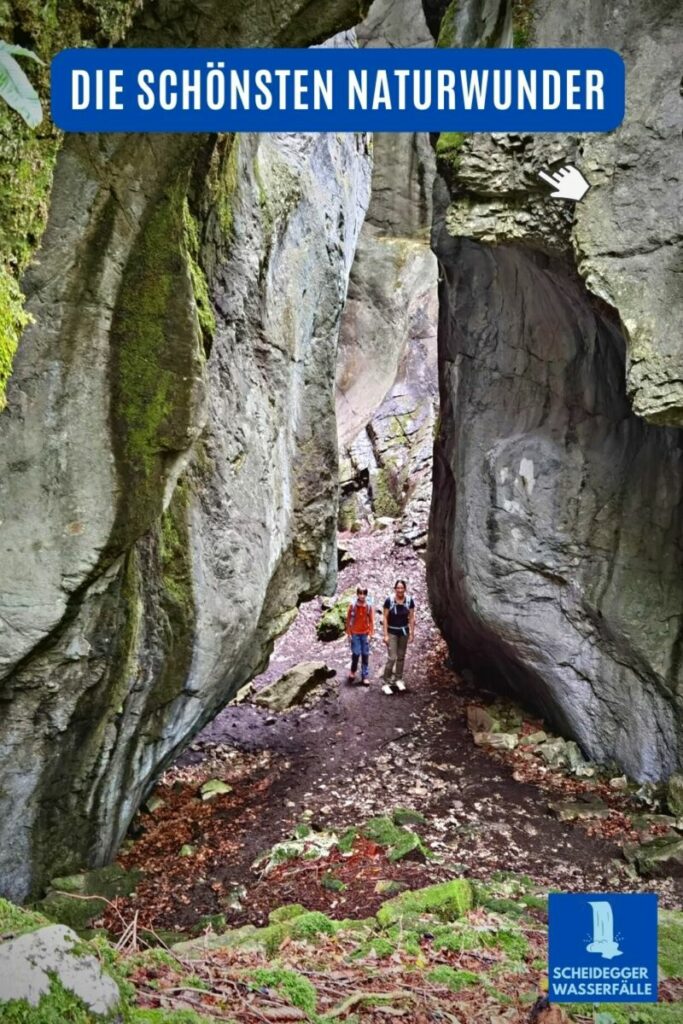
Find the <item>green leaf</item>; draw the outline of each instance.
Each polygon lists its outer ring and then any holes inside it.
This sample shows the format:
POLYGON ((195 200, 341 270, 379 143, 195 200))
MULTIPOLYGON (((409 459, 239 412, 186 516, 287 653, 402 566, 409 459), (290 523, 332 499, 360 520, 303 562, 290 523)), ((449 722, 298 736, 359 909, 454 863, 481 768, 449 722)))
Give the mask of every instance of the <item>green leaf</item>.
POLYGON ((24 56, 29 58, 42 65, 45 64, 33 51, 21 46, 14 44, 10 44, 0 39, 0 51, 4 51, 14 55, 24 56))
POLYGON ((0 50, 0 98, 4 99, 13 109, 17 111, 30 127, 36 127, 42 121, 42 108, 38 95, 5 43, 0 50))

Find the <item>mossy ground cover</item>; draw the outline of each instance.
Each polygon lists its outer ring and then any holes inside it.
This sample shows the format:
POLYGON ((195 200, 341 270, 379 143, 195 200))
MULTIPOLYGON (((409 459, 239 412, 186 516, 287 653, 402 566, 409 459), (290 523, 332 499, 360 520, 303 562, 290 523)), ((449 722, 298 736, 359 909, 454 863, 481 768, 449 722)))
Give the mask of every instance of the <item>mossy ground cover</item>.
MULTIPOLYGON (((527 1024, 531 1006, 545 993, 545 910, 542 896, 528 878, 506 875, 486 883, 459 878, 405 892, 385 902, 375 917, 358 920, 339 920, 295 902, 272 909, 267 927, 234 929, 219 935, 208 934, 173 948, 140 948, 121 953, 102 936, 82 944, 83 951, 94 953, 119 984, 122 995, 120 1017, 123 1024, 195 1024, 215 1020, 254 1024, 267 1020, 302 1020, 317 1024, 330 1024, 337 1020, 374 1024, 387 1020, 387 1008, 410 1021, 503 1019, 507 1024, 527 1024), (500 907, 505 899, 515 903, 514 914, 500 907)), ((667 911, 660 918, 660 962, 665 978, 660 988, 660 1004, 635 1006, 564 1006, 561 1024, 681 1024, 683 1004, 675 1002, 683 985, 683 964, 680 957, 683 914, 667 911)), ((56 985, 36 1009, 15 1002, 0 1009, 1 1024, 83 1024, 96 1020, 64 987, 56 985)), ((0 900, 0 932, 14 934, 40 926, 45 919, 0 900)))

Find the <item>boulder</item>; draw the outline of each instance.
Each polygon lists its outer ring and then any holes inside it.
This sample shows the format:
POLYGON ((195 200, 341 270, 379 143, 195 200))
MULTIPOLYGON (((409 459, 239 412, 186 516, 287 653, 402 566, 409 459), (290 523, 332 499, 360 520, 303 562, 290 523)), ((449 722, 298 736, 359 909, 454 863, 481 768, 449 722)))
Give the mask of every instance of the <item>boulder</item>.
POLYGON ((666 797, 667 805, 671 813, 675 816, 683 816, 683 774, 679 773, 675 773, 669 779, 667 785, 666 797))
POLYGON ((51 880, 45 897, 36 903, 36 909, 46 917, 69 927, 79 932, 87 933, 95 921, 105 910, 107 902, 119 897, 131 895, 143 877, 143 872, 139 870, 127 871, 115 865, 67 876, 56 877, 51 880))
MULTIPOLYGON (((0 944, 0 1018, 3 1014, 2 1003, 22 999, 31 1007, 45 1006, 47 1021, 50 999, 56 997, 51 994, 51 982, 53 978, 86 1005, 91 1012, 99 1017, 110 1017, 121 1003, 121 996, 117 983, 105 972, 97 957, 79 951, 79 935, 60 923, 37 930, 0 944)), ((60 1011, 56 1006, 50 1020, 60 1020, 60 1011)), ((31 1019, 27 1010, 26 1019, 31 1019)))
POLYGON ((346 614, 351 603, 356 595, 356 587, 348 588, 324 613, 316 626, 316 632, 319 640, 326 642, 338 639, 345 634, 346 614))
POLYGON ((337 566, 339 571, 355 563, 356 559, 347 548, 340 545, 337 546, 337 566))
POLYGON ((317 661, 303 662, 294 667, 274 682, 269 684, 257 693, 252 702, 258 706, 266 708, 274 712, 282 712, 294 706, 301 704, 309 693, 324 682, 334 674, 334 670, 330 670, 325 662, 317 661))
POLYGON ((668 835, 642 844, 626 844, 623 848, 624 856, 629 862, 634 864, 639 874, 645 877, 658 877, 683 876, 683 837, 678 836, 674 837, 668 835))

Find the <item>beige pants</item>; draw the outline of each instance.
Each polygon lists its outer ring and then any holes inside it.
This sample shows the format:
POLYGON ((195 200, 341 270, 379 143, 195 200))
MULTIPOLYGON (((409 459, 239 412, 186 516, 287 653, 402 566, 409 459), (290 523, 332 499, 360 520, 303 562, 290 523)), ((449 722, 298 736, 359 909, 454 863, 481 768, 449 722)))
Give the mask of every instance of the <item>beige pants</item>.
POLYGON ((403 679, 404 664, 408 643, 408 636, 400 635, 389 633, 388 652, 388 656, 383 675, 384 681, 389 682, 395 667, 395 679, 403 679))

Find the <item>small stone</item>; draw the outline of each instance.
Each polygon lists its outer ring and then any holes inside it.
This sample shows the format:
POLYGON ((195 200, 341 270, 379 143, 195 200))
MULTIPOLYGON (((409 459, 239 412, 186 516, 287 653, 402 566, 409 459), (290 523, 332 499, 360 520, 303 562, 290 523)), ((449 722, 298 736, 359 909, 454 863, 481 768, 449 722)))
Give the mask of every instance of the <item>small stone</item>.
POLYGON ((608 783, 610 788, 616 791, 624 791, 628 789, 628 780, 627 776, 623 775, 622 776, 616 777, 611 778, 608 783))
POLYGON ((519 736, 515 733, 506 733, 484 732, 474 734, 474 741, 477 746, 489 747, 500 750, 514 750, 517 746, 519 742, 519 736))
POLYGON ((374 888, 375 893, 382 895, 393 895, 406 890, 409 889, 408 883, 395 880, 379 880, 376 884, 374 888))
POLYGON ((233 787, 221 780, 215 779, 207 781, 201 788, 200 792, 202 800, 207 801, 212 799, 220 795, 232 792, 233 787))
POLYGON ((548 738, 547 732, 541 730, 522 737, 523 744, 536 745, 546 742, 548 738))
POLYGON ((468 727, 472 733, 492 733, 496 727, 497 722, 484 708, 477 705, 471 705, 467 707, 467 723, 468 727))
POLYGON ((387 516, 380 516, 375 519, 375 525, 379 530, 383 530, 388 528, 394 525, 395 520, 391 517, 387 516))
POLYGON ((538 747, 538 752, 550 767, 561 767, 567 765, 567 754, 566 750, 567 744, 564 739, 558 737, 547 741, 538 747))
POLYGON ((570 821, 579 819, 606 818, 611 811, 604 802, 598 798, 591 798, 584 801, 558 801, 549 804, 549 810, 561 821, 570 821))
POLYGON ((152 814, 166 806, 166 802, 162 798, 157 795, 152 795, 148 800, 145 805, 146 810, 152 814))
POLYGON ((427 819, 420 812, 407 808, 403 808, 399 807, 394 809, 392 813, 392 819, 396 825, 419 824, 427 824, 427 819))

